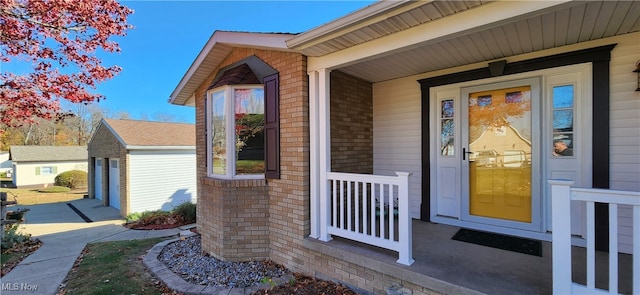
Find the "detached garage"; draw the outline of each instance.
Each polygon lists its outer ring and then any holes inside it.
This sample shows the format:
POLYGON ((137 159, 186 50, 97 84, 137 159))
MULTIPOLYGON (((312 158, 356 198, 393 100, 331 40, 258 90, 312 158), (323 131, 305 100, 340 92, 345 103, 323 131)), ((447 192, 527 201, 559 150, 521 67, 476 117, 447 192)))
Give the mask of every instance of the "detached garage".
POLYGON ((122 216, 137 212, 156 210, 170 210, 184 202, 196 202, 197 193, 195 139, 195 126, 191 124, 127 120, 103 119, 93 135, 88 145, 89 169, 89 197, 103 200, 104 205, 119 209, 122 216))

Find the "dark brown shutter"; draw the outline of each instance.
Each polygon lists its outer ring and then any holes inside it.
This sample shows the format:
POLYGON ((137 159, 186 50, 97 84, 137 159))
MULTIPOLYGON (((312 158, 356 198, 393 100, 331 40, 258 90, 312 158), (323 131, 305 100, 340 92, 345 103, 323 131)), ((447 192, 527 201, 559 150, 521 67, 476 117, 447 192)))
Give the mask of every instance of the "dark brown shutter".
POLYGON ((279 108, 279 77, 278 73, 264 77, 265 108, 265 126, 264 130, 265 134, 265 177, 268 179, 280 179, 280 157, 279 108))

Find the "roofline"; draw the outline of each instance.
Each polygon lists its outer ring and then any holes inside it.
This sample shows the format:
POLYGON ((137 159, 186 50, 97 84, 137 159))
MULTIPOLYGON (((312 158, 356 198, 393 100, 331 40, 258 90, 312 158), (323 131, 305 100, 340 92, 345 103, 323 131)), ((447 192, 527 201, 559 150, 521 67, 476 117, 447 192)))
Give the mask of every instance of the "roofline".
POLYGON ((215 31, 205 45, 171 94, 169 100, 170 104, 184 105, 184 102, 180 103, 175 101, 180 93, 181 93, 188 82, 200 67, 214 47, 219 44, 229 45, 235 47, 244 47, 283 51, 291 51, 287 46, 286 41, 296 35, 293 34, 281 33, 257 33, 243 32, 221 31, 215 31))
POLYGON ((423 5, 434 0, 422 1, 409 0, 387 1, 382 0, 330 22, 297 35, 286 42, 290 48, 300 50, 313 46, 335 37, 364 27, 390 17, 423 5))
POLYGON ((11 161, 15 164, 24 163, 48 163, 71 162, 86 162, 87 160, 87 158, 79 158, 77 159, 55 160, 23 160, 17 161, 13 160, 11 161))
POLYGON ((129 145, 125 146, 126 151, 127 150, 196 150, 196 149, 195 145, 191 146, 150 146, 132 145, 129 145))
MULTIPOLYGON (((122 146, 126 147, 127 145, 123 138, 111 127, 106 118, 102 118, 101 121, 101 125, 104 125, 112 134, 119 142, 122 146)), ((94 135, 98 133, 96 132, 94 132, 94 135)), ((98 131, 98 128, 96 128, 96 131, 98 131)))

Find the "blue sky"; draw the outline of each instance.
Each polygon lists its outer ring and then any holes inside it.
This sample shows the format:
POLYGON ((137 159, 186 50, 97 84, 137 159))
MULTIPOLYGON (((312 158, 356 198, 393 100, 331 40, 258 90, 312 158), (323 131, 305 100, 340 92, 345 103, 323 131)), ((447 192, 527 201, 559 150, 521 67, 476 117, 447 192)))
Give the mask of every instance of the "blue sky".
POLYGON ((99 85, 97 91, 108 98, 98 104, 112 113, 127 111, 133 119, 152 119, 157 113, 174 115, 178 121, 193 123, 195 111, 193 107, 175 106, 168 103, 169 96, 211 35, 216 30, 236 31, 300 33, 329 22, 371 4, 372 1, 203 1, 121 1, 136 12, 127 21, 135 27, 126 37, 118 38, 122 52, 101 56, 106 65, 120 65, 124 70, 113 79, 99 85))

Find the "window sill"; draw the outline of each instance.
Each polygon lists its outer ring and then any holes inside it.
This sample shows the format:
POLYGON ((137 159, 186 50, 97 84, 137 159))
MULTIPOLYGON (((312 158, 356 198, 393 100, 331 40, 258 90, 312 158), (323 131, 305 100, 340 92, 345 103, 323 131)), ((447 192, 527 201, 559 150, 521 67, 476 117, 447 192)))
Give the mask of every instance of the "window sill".
POLYGON ((263 177, 259 179, 254 178, 248 179, 250 178, 240 179, 239 178, 233 179, 215 178, 208 176, 200 178, 203 185, 208 185, 218 187, 266 187, 266 181, 263 177))

